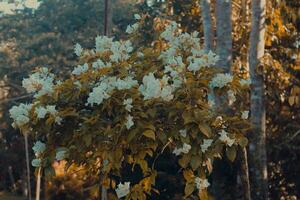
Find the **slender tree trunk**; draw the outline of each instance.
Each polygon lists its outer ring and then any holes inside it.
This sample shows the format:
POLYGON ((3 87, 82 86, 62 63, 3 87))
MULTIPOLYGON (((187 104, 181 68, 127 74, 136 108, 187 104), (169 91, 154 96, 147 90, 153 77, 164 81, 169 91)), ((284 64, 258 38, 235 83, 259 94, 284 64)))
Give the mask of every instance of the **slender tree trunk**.
POLYGON ((27 175, 27 179, 28 195, 28 199, 30 200, 32 199, 31 192, 31 188, 30 173, 30 168, 29 153, 28 137, 28 134, 26 133, 24 134, 25 144, 25 151, 26 161, 27 175))
POLYGON ((220 57, 219 61, 216 65, 224 69, 225 72, 229 72, 231 67, 232 61, 232 23, 231 19, 232 13, 232 5, 231 0, 216 0, 216 24, 217 40, 216 51, 219 57, 220 57))
MULTIPOLYGON (((104 0, 104 18, 104 35, 106 36, 110 36, 111 32, 112 21, 111 8, 110 1, 112 0, 104 0)), ((107 194, 107 190, 104 186, 100 186, 100 188, 101 200, 106 200, 108 199, 107 194)), ((101 180, 101 177, 100 178, 101 180)), ((100 182, 101 184, 101 181, 100 182)))
POLYGON ((42 168, 40 166, 38 169, 37 177, 36 192, 36 199, 34 200, 40 200, 41 186, 41 172, 42 168))
POLYGON ((239 154, 240 175, 241 181, 242 199, 245 200, 251 200, 250 186, 249 175, 248 158, 247 154, 247 150, 244 146, 244 148, 239 148, 239 154))
POLYGON ((111 35, 112 29, 112 23, 111 6, 111 0, 104 0, 104 35, 109 36, 111 35))
POLYGON ((211 4, 210 0, 201 0, 201 10, 203 26, 204 34, 204 47, 206 52, 210 51, 214 49, 213 38, 214 34, 213 33, 212 19, 211 12, 211 4))
POLYGON ((262 70, 259 70, 258 67, 260 64, 260 60, 264 55, 264 48, 265 26, 266 0, 252 0, 252 15, 251 22, 250 45, 249 57, 250 75, 252 83, 251 86, 251 122, 253 127, 252 132, 250 139, 249 152, 249 157, 251 193, 252 198, 256 200, 263 200, 267 199, 268 192, 267 173, 266 139, 266 129, 265 125, 266 121, 266 115, 264 93, 264 83, 263 74, 262 70))

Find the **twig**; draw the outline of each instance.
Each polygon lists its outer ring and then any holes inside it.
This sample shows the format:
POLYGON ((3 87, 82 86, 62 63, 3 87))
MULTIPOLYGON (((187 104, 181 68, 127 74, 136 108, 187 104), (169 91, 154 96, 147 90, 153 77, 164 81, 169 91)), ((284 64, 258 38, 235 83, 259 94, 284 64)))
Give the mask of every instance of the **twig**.
POLYGON ((8 102, 20 100, 25 99, 29 97, 32 97, 33 96, 32 92, 31 94, 28 94, 21 96, 11 98, 2 100, 1 102, 0 100, 0 104, 8 103, 8 102))

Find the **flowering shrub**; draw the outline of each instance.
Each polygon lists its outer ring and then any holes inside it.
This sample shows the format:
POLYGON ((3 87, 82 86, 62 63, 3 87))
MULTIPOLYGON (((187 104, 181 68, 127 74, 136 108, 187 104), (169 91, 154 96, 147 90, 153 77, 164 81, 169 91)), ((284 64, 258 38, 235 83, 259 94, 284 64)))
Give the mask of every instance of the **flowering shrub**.
MULTIPOLYGON (((206 177, 211 173, 213 160, 220 157, 225 153, 230 160, 234 160, 238 146, 244 147, 247 143, 244 133, 249 127, 247 120, 248 112, 243 110, 243 93, 247 91, 247 82, 229 74, 224 74, 214 66, 219 57, 212 52, 206 53, 201 49, 197 31, 191 34, 182 33, 175 22, 171 22, 159 36, 158 41, 164 44, 161 49, 135 46, 129 41, 115 41, 111 38, 100 36, 96 38, 95 49, 86 50, 76 43, 75 52, 80 58, 79 65, 75 67, 70 77, 65 80, 59 80, 45 68, 40 69, 23 82, 23 86, 30 92, 34 92, 35 98, 31 104, 23 104, 13 107, 10 111, 11 116, 14 120, 14 126, 19 128, 24 132, 30 132, 38 141, 33 148, 37 157, 32 164, 37 167, 48 168, 53 160, 59 160, 66 159, 70 164, 74 163, 89 168, 90 172, 101 176, 101 184, 108 188, 114 189, 118 198, 135 199, 144 199, 155 190, 155 179, 157 175, 154 161, 146 158, 155 158, 167 151, 173 152, 183 170, 183 175, 186 181, 184 192, 186 197, 197 194, 202 199, 207 198, 207 189, 210 185, 206 177), (143 176, 139 181, 123 180, 120 173, 124 164, 131 165, 133 170, 136 165, 141 169, 143 176), (117 175, 122 181, 117 181, 117 175)), ((129 27, 128 32, 134 35, 139 31, 138 26, 144 19, 136 14, 137 24, 129 27)))

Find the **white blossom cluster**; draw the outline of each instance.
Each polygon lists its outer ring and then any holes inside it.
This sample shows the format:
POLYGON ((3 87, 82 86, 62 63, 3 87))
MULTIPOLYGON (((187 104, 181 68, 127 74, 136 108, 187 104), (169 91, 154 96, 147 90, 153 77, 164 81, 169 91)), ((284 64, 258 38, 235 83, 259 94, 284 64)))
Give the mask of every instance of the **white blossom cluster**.
POLYGON ((201 69, 201 68, 206 67, 214 66, 217 62, 219 60, 219 56, 218 56, 210 50, 207 54, 203 52, 205 51, 193 49, 192 52, 193 55, 188 57, 188 59, 187 59, 189 62, 188 70, 194 72, 194 73, 201 69))
POLYGON ((219 134, 220 135, 219 139, 227 145, 231 147, 234 143, 235 141, 235 139, 231 139, 228 135, 228 131, 227 133, 225 130, 223 130, 217 134, 219 134))
POLYGON ((117 42, 113 42, 110 51, 111 49, 112 55, 111 54, 110 58, 112 62, 117 62, 126 61, 129 57, 129 52, 130 54, 133 50, 132 43, 129 41, 122 42, 116 41, 117 42))
POLYGON ((241 118, 245 120, 248 119, 249 115, 249 111, 243 111, 241 115, 241 118))
POLYGON ((210 184, 207 179, 204 179, 197 177, 195 179, 196 186, 198 190, 202 190, 207 188, 211 185, 210 184))
POLYGON ((126 33, 131 34, 137 31, 139 27, 139 23, 135 23, 131 25, 128 25, 126 29, 126 33))
POLYGON ((210 82, 209 84, 210 88, 222 88, 227 85, 227 84, 232 82, 233 78, 229 73, 218 73, 220 74, 216 74, 210 82))
POLYGON ((212 139, 204 139, 203 142, 204 143, 199 146, 201 146, 201 150, 204 154, 206 152, 211 145, 213 141, 212 139))
POLYGON ((232 90, 228 90, 227 93, 229 103, 227 104, 231 105, 236 101, 235 92, 232 90))
POLYGON ((79 57, 82 55, 83 49, 79 43, 75 43, 77 44, 74 46, 74 53, 79 57))
POLYGON ((46 146, 43 142, 39 141, 37 141, 32 148, 35 154, 36 158, 32 160, 31 164, 33 164, 31 165, 35 167, 39 167, 41 166, 41 162, 42 162, 41 156, 44 152, 46 150, 46 146))
POLYGON ((45 143, 41 142, 42 141, 38 141, 36 142, 35 142, 33 147, 32 148, 36 156, 38 157, 46 150, 46 146, 45 143))
POLYGON ((39 71, 34 73, 27 78, 22 80, 22 85, 26 90, 26 91, 30 93, 34 92, 37 93, 33 96, 35 97, 39 97, 46 94, 48 95, 52 94, 53 90, 54 82, 53 84, 54 78, 54 74, 50 73, 49 73, 48 69, 44 67, 44 68, 39 69, 39 71))
POLYGON ((187 154, 191 149, 191 145, 190 145, 186 143, 185 142, 181 148, 177 148, 177 146, 173 151, 173 153, 177 156, 178 156, 182 153, 187 154))
POLYGON ((58 111, 56 110, 56 106, 54 105, 47 105, 46 107, 40 106, 36 107, 35 110, 36 115, 37 113, 37 118, 40 119, 44 119, 47 114, 48 114, 52 115, 55 119, 55 123, 56 123, 60 125, 62 121, 62 118, 58 115, 58 111))
POLYGON ((247 79, 240 79, 240 81, 239 81, 242 86, 249 86, 251 83, 251 79, 249 78, 247 79))
POLYGON ((187 130, 185 129, 181 129, 183 130, 179 130, 179 132, 182 137, 186 137, 187 135, 187 130))
POLYGON ((123 101, 123 105, 125 105, 125 109, 129 112, 131 112, 132 106, 133 108, 132 103, 133 102, 132 98, 128 98, 130 99, 126 99, 123 101))
POLYGON ((109 62, 107 63, 104 63, 101 59, 97 59, 97 61, 93 62, 92 66, 94 69, 98 69, 109 68, 113 65, 109 62))
POLYGON ((21 104, 17 106, 13 106, 9 111, 10 112, 10 116, 14 121, 12 125, 12 126, 16 128, 17 127, 21 127, 29 122, 30 118, 29 117, 29 111, 31 110, 32 106, 32 104, 25 104, 21 103, 21 104))
POLYGON ((113 43, 113 38, 110 38, 106 36, 97 36, 95 40, 95 44, 96 52, 102 53, 110 50, 113 43))
POLYGON ((166 101, 168 101, 172 100, 174 96, 173 95, 172 93, 174 89, 172 86, 167 83, 168 78, 166 77, 165 77, 161 80, 155 78, 153 73, 149 73, 149 74, 144 76, 143 79, 143 83, 144 84, 140 85, 139 90, 144 97, 144 100, 146 100, 154 98, 161 98, 166 101))
POLYGON ((90 104, 92 107, 94 104, 99 105, 103 102, 103 100, 107 99, 111 96, 110 95, 109 93, 116 89, 120 90, 129 89, 138 84, 139 83, 130 76, 128 76, 123 79, 118 78, 114 77, 103 77, 97 85, 99 86, 94 87, 92 92, 89 95, 86 106, 90 104))
POLYGON ((56 152, 55 159, 58 161, 60 161, 66 158, 66 153, 68 152, 64 149, 60 149, 56 150, 56 152))
POLYGON ((79 76, 81 74, 87 71, 88 71, 88 64, 86 63, 82 65, 79 65, 73 69, 72 74, 75 75, 79 76))
POLYGON ((133 118, 131 115, 128 115, 126 119, 126 121, 125 125, 128 130, 134 125, 133 118))
POLYGON ((124 184, 120 183, 119 183, 117 188, 115 189, 117 196, 119 199, 126 196, 128 193, 129 195, 130 189, 130 182, 125 182, 124 184))

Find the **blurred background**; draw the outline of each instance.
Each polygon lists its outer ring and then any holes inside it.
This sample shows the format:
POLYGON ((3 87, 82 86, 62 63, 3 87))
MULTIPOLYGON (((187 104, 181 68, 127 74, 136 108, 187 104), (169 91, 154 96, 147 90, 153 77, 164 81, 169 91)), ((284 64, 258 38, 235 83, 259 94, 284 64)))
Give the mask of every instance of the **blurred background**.
MULTIPOLYGON (((21 86, 21 80, 38 67, 49 67, 54 73, 64 76, 72 70, 76 62, 76 56, 73 49, 75 44, 79 43, 86 48, 93 48, 95 36, 104 34, 104 28, 105 0, 44 0, 40 1, 32 0, 0 0, 0 7, 0 199, 7 200, 20 199, 27 195, 25 155, 23 136, 11 127, 12 122, 8 114, 9 108, 21 102, 28 102, 31 97, 21 86)), ((296 0, 268 0, 267 6, 266 58, 265 77, 267 105, 267 146, 269 190, 271 199, 290 200, 297 200, 300 196, 300 87, 300 37, 299 33, 300 25, 300 2, 296 0)), ((203 36, 203 30, 201 18, 202 13, 200 4, 198 0, 163 0, 159 1, 149 0, 108 0, 108 34, 118 39, 126 37, 125 32, 127 25, 134 22, 134 14, 138 13, 147 16, 145 26, 138 42, 142 44, 149 44, 153 36, 153 30, 159 27, 166 20, 174 20, 178 22, 183 30, 190 32, 196 30, 203 36)), ((95 199, 98 188, 93 188, 93 180, 84 169, 70 168, 67 172, 63 170, 65 162, 53 163, 55 176, 54 180, 48 181, 44 180, 43 193, 43 199, 95 199)), ((247 72, 247 58, 248 40, 250 32, 249 24, 250 20, 250 0, 233 0, 232 4, 233 42, 233 69, 242 74, 247 72)), ((175 187, 170 187, 178 184, 176 178, 167 173, 165 181, 171 186, 165 190, 165 199, 172 199, 168 196, 177 192, 175 187)), ((227 176, 231 179, 237 179, 232 175, 235 168, 235 164, 230 168, 224 170, 223 176, 227 176)), ((223 199, 233 199, 232 193, 224 192, 223 199)), ((161 161, 161 165, 168 168, 168 164, 161 161)), ((166 184, 158 181, 158 185, 166 184)), ((237 191, 234 185, 232 191, 237 191)))

